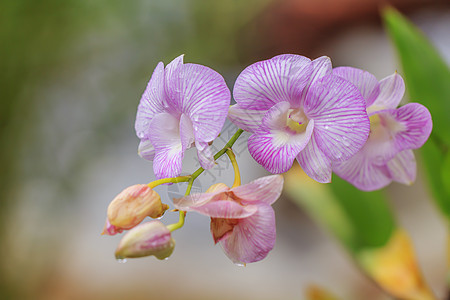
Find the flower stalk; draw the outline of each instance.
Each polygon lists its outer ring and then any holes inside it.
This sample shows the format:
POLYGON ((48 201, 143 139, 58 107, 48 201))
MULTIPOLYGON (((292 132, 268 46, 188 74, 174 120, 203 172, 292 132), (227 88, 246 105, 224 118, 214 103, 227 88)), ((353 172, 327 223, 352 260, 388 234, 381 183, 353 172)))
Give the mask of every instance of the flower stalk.
POLYGON ((226 153, 228 156, 232 164, 234 171, 235 178, 233 183, 232 188, 239 186, 241 184, 241 180, 239 168, 237 163, 235 155, 230 147, 229 149, 227 149, 226 153))
MULTIPOLYGON (((231 148, 239 137, 243 132, 243 129, 238 129, 236 132, 226 144, 223 148, 214 155, 214 159, 216 160, 226 153, 230 158, 232 162, 235 172, 235 181, 232 187, 235 187, 235 184, 240 185, 240 175, 235 156, 231 149, 231 148), (229 152, 231 152, 232 158, 230 156, 229 152)), ((166 178, 157 180, 148 184, 150 185, 159 182, 154 186, 161 184, 166 183, 189 182, 185 193, 185 196, 189 196, 195 179, 203 173, 205 169, 201 167, 190 175, 171 178, 166 178)), ((184 225, 186 213, 185 211, 179 211, 179 221, 176 223, 168 225, 167 227, 171 232, 178 229, 182 228, 184 225)))

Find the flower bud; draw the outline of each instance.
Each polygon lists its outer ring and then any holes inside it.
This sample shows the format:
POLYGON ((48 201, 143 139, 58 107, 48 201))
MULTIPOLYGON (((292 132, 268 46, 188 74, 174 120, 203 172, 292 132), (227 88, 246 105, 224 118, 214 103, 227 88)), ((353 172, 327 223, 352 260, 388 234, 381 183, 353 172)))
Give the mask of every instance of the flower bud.
POLYGON ((147 216, 154 218, 161 217, 168 208, 168 205, 162 203, 159 194, 145 184, 137 184, 127 188, 117 195, 110 204, 107 211, 107 219, 102 234, 114 235, 115 234, 134 227, 140 223, 147 216))
POLYGON ((137 226, 124 235, 117 248, 115 253, 116 259, 135 258, 153 255, 160 260, 168 258, 172 253, 175 246, 175 242, 171 236, 170 230, 162 223, 160 221, 154 220, 137 226))

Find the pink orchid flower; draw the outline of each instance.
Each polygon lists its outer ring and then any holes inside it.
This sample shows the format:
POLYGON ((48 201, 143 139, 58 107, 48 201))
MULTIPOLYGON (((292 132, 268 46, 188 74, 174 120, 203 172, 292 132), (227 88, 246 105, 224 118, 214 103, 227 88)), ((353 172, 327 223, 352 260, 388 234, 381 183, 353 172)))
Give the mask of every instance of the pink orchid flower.
POLYGON ((220 243, 227 256, 236 264, 244 264, 259 261, 266 257, 269 251, 273 249, 276 237, 275 218, 274 210, 271 206, 280 196, 283 185, 283 175, 273 175, 257 179, 247 184, 230 189, 226 185, 221 183, 211 186, 206 193, 196 194, 173 200, 176 208, 185 211, 194 211, 202 214, 211 217, 211 230, 215 243, 220 243))
POLYGON ((248 149, 253 158, 268 171, 272 173, 283 173, 289 170, 296 159, 305 172, 316 181, 323 183, 330 182, 333 162, 346 160, 359 151, 366 141, 369 133, 369 120, 365 109, 364 100, 357 88, 348 81, 332 74, 331 60, 327 57, 321 57, 314 60, 299 55, 285 54, 251 65, 241 72, 235 83, 233 94, 237 104, 229 108, 229 119, 239 127, 252 133, 248 141, 248 149))
POLYGON ((226 119, 231 96, 228 88, 222 76, 208 67, 196 64, 183 64, 183 56, 179 56, 164 68, 162 61, 156 67, 139 103, 136 119, 135 128, 137 135, 141 140, 138 151, 140 156, 153 162, 154 173, 157 178, 165 178, 178 176, 181 172, 183 159, 185 151, 195 145, 202 168, 209 169, 214 166, 214 159, 208 143, 214 140, 220 132, 226 119))
POLYGON ((333 74, 352 82, 361 92, 365 100, 368 114, 370 119, 370 133, 367 141, 362 149, 347 161, 336 163, 333 168, 336 174, 348 181, 361 190, 370 191, 382 188, 395 181, 405 184, 411 184, 415 181, 416 173, 416 162, 412 149, 420 148, 426 141, 430 135, 432 128, 431 116, 427 108, 417 103, 410 103, 397 108, 405 92, 405 85, 401 76, 395 73, 378 82, 374 75, 359 69, 348 67, 341 67, 333 69, 333 74))

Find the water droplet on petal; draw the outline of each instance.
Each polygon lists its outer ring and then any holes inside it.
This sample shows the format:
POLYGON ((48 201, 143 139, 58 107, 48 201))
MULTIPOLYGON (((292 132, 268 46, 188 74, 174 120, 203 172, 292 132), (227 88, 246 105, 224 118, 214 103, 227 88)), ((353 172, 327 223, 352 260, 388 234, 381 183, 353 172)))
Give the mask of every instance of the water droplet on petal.
POLYGON ((347 147, 350 146, 350 143, 348 138, 344 137, 342 141, 343 145, 347 147))
POLYGON ((163 259, 163 260, 167 261, 169 258, 170 257, 167 257, 163 259))
POLYGON ((326 124, 324 127, 325 130, 328 130, 329 128, 328 124, 327 126, 326 124))
POLYGON ((117 259, 118 264, 119 263, 123 263, 122 264, 127 262, 127 259, 117 259))
POLYGON ((247 265, 244 263, 235 263, 235 265, 240 267, 244 267, 247 265))

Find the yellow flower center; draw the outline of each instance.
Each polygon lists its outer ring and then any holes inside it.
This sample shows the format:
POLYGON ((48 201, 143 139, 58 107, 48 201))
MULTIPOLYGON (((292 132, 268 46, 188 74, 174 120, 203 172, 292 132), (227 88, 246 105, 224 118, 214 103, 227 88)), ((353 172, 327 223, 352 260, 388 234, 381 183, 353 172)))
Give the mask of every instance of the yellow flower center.
POLYGON ((304 114, 303 110, 299 109, 289 109, 287 115, 286 119, 286 123, 287 127, 297 133, 301 133, 305 131, 309 121, 305 114, 304 114))

